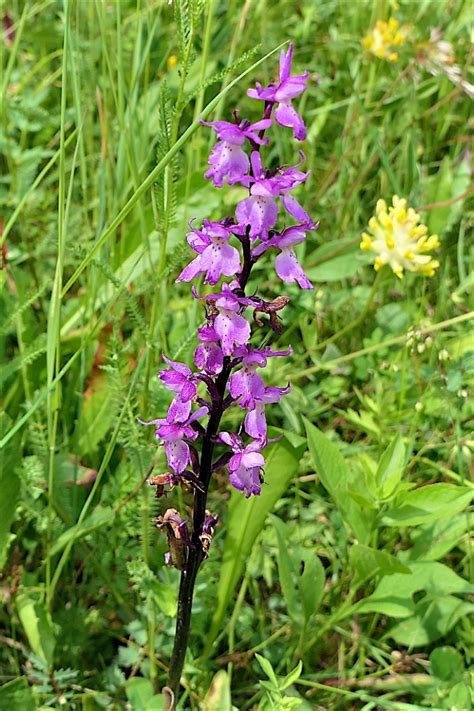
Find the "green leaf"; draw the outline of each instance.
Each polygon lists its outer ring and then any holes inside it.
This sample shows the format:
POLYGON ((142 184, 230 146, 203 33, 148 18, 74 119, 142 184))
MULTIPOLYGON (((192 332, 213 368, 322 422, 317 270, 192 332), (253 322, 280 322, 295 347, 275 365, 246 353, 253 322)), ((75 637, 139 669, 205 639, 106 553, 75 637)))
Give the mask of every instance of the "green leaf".
POLYGON ((282 520, 275 516, 271 515, 270 518, 276 532, 278 547, 278 567, 280 584, 289 615, 296 623, 301 623, 301 605, 299 601, 298 588, 298 575, 294 563, 294 558, 290 556, 288 543, 289 535, 288 527, 282 520))
POLYGON ((300 576, 298 581, 305 620, 307 623, 317 611, 321 603, 323 597, 326 578, 324 567, 319 557, 311 551, 305 549, 303 552, 304 568, 303 572, 300 576))
POLYGON ((83 398, 83 403, 77 427, 78 445, 79 450, 82 455, 89 454, 96 450, 101 440, 106 434, 111 427, 115 417, 114 396, 109 380, 106 374, 103 373, 94 378, 83 398))
POLYGON ((411 534, 414 544, 408 552, 408 558, 411 560, 435 560, 439 559, 448 553, 453 547, 457 545, 469 528, 469 519, 465 514, 461 513, 454 517, 414 528, 411 534))
MULTIPOLYGON (((19 438, 18 436, 11 440, 0 452, 0 572, 3 567, 6 560, 10 538, 10 529, 14 519, 17 505, 20 495, 20 480, 14 470, 16 464, 18 459, 18 444, 19 438)), ((4 413, 0 413, 0 439, 11 426, 11 420, 4 413)))
POLYGON ((436 678, 444 682, 456 683, 461 680, 464 672, 464 664, 462 656, 455 648, 448 646, 440 647, 433 650, 430 655, 431 671, 436 678))
POLYGON ((472 689, 463 682, 458 682, 451 690, 447 699, 447 707, 452 711, 472 711, 472 689))
POLYGON ((397 435, 389 445, 383 454, 378 465, 375 476, 378 487, 380 499, 388 497, 393 493, 402 477, 405 461, 405 448, 401 436, 397 435))
POLYGON ((324 592, 325 576, 324 568, 319 558, 313 551, 298 545, 289 545, 290 531, 288 525, 276 516, 270 514, 270 519, 276 531, 278 550, 278 567, 280 584, 289 615, 298 624, 308 621, 319 607, 324 592), (302 562, 304 566, 301 573, 302 562))
POLYGON ((154 694, 152 683, 147 679, 140 677, 133 677, 126 682, 125 689, 126 695, 132 707, 133 711, 148 711, 148 702, 150 702, 154 694))
POLYGON ((44 605, 40 602, 35 600, 26 593, 19 593, 16 597, 16 605, 18 616, 22 625, 30 646, 34 654, 44 661, 50 666, 52 666, 55 645, 55 641, 52 623, 44 605))
POLYGON ((304 446, 294 448, 285 437, 277 443, 271 445, 266 459, 265 482, 260 496, 247 499, 239 492, 233 491, 229 504, 222 563, 217 592, 217 602, 208 637, 206 652, 210 651, 212 644, 220 629, 227 608, 254 544, 265 523, 266 517, 286 490, 292 478, 298 470, 299 462, 304 450, 304 446))
POLYGON ((466 602, 452 595, 448 595, 429 600, 425 599, 419 602, 416 606, 414 615, 394 626, 387 634, 399 644, 410 648, 428 645, 447 634, 460 619, 474 613, 474 604, 466 602))
POLYGON ((20 677, 0 686, 0 709, 5 709, 5 711, 34 711, 36 706, 31 689, 25 677, 20 677))
MULTIPOLYGON (((427 192, 427 203, 433 203, 444 202, 451 199, 453 195, 452 187, 453 183, 453 175, 451 165, 451 157, 445 156, 438 172, 429 180, 429 189, 427 192)), ((452 208, 450 205, 430 209, 428 216, 428 225, 431 234, 442 234, 446 228, 449 215, 452 208)))
POLYGON ((390 575, 384 576, 373 593, 357 605, 358 612, 376 612, 394 617, 410 617, 415 613, 415 607, 413 597, 416 592, 423 591, 431 598, 435 598, 452 594, 467 593, 474 591, 474 586, 459 576, 452 570, 443 564, 432 561, 409 563, 411 575, 397 573, 390 575))
POLYGON ((430 484, 405 493, 397 506, 387 511, 382 518, 382 524, 389 526, 408 526, 426 523, 451 516, 465 509, 473 498, 473 491, 468 488, 446 483, 430 484))
POLYGON ((319 430, 305 418, 303 418, 307 434, 308 448, 316 471, 323 485, 330 495, 345 521, 352 529, 359 541, 368 542, 372 528, 374 515, 359 505, 355 499, 358 495, 363 496, 360 491, 354 491, 357 485, 357 481, 352 475, 343 457, 335 445, 319 430))
POLYGON ((209 689, 205 697, 202 702, 202 711, 232 711, 231 693, 229 676, 226 671, 220 670, 215 675, 212 681, 209 689))
POLYGON ((411 574, 411 569, 396 558, 396 557, 384 551, 379 550, 360 544, 354 544, 349 551, 349 559, 351 566, 355 571, 354 584, 356 586, 373 577, 381 575, 391 575, 395 573, 407 574, 411 574))
POLYGON ((346 490, 349 477, 347 465, 343 457, 335 445, 319 430, 305 418, 304 421, 307 433, 308 443, 309 450, 319 477, 323 485, 331 496, 336 504, 341 502, 342 494, 346 490))
POLYGON ((286 676, 280 681, 279 686, 280 690, 284 691, 292 685, 296 681, 300 678, 303 668, 303 664, 301 660, 300 660, 295 668, 286 676))
POLYGON ((278 687, 278 681, 277 677, 269 660, 262 656, 256 653, 255 656, 261 667, 264 672, 272 683, 275 689, 279 688, 278 687))
POLYGON ((146 711, 169 711, 170 707, 168 702, 168 698, 163 694, 156 694, 149 699, 146 703, 146 711))

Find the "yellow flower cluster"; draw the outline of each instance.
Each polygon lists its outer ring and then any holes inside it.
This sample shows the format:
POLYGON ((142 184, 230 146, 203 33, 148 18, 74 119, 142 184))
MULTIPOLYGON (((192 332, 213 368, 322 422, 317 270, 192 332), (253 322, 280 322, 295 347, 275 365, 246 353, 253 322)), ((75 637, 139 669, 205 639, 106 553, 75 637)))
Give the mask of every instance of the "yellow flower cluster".
POLYGON ((388 22, 380 20, 376 22, 374 27, 364 38, 362 42, 365 49, 377 57, 393 62, 398 59, 398 54, 393 48, 404 44, 407 31, 407 27, 400 27, 398 20, 394 18, 390 18, 388 22))
POLYGON ((382 199, 378 200, 376 208, 376 216, 372 217, 369 222, 370 235, 366 232, 362 233, 362 240, 359 247, 363 250, 375 252, 374 266, 377 271, 387 263, 398 277, 402 279, 404 270, 420 273, 431 278, 439 266, 439 262, 431 257, 429 252, 439 247, 440 243, 437 235, 428 236, 428 228, 422 224, 418 224, 421 216, 412 208, 407 208, 407 201, 395 195, 392 199, 392 207, 387 208, 386 202, 382 199))

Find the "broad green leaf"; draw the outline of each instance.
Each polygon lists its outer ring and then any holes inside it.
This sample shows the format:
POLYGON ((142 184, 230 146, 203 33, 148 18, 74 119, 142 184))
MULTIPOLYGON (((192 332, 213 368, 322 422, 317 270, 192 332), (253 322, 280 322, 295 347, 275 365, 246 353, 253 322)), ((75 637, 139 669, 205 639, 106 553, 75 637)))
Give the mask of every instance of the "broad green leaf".
POLYGON ((398 573, 391 575, 384 576, 373 593, 357 605, 357 611, 362 612, 377 612, 394 617, 409 617, 416 611, 413 597, 416 592, 424 591, 427 596, 434 599, 451 594, 469 593, 474 591, 474 586, 459 576, 452 570, 443 564, 432 561, 411 563, 407 566, 412 570, 410 575, 398 573))
POLYGON ((170 711, 170 706, 167 699, 163 694, 156 694, 149 699, 146 703, 146 711, 170 711))
POLYGON ((10 528, 14 519, 17 504, 19 499, 20 491, 20 482, 19 478, 14 471, 7 468, 0 472, 0 571, 5 563, 8 550, 8 545, 10 541, 10 528))
POLYGON ((401 436, 397 435, 392 441, 382 455, 375 475, 380 497, 382 499, 390 496, 394 491, 402 476, 405 460, 405 447, 401 436))
MULTIPOLYGON (((18 442, 19 438, 18 436, 11 440, 5 447, 0 450, 0 571, 5 564, 10 538, 10 529, 14 519, 16 508, 20 494, 20 480, 14 470, 15 466, 18 462, 18 442)), ((11 420, 4 413, 0 413, 0 438, 11 426, 11 420)))
POLYGON ((466 602, 452 595, 447 595, 428 600, 424 599, 416 605, 415 614, 411 617, 402 621, 393 627, 387 634, 399 644, 410 648, 428 645, 446 635, 460 619, 474 613, 474 604, 466 602))
POLYGON ((5 709, 5 711, 34 711, 36 706, 31 689, 25 677, 20 677, 0 686, 0 709, 5 709))
POLYGON ((382 518, 382 524, 389 526, 409 526, 426 523, 457 514, 468 506, 473 497, 473 490, 469 488, 446 483, 437 483, 424 486, 400 496, 398 505, 387 511, 382 518))
POLYGON ((411 534, 414 545, 407 551, 409 560, 436 560, 441 558, 458 544, 469 528, 469 518, 466 514, 462 513, 456 516, 433 523, 428 524, 414 528, 411 534))
MULTIPOLYGON (((451 160, 449 156, 445 156, 437 173, 433 175, 428 183, 427 199, 428 203, 433 203, 444 202, 453 197, 452 191, 453 175, 451 165, 451 160)), ((431 233, 442 234, 446 226, 451 206, 447 205, 431 209, 428 214, 428 218, 427 223, 431 233)))
POLYGON ((100 442, 112 425, 115 415, 115 411, 113 393, 107 375, 103 373, 94 378, 83 397, 83 403, 77 427, 78 445, 79 451, 81 455, 88 454, 96 450, 100 442))
POLYGON ((342 455, 334 444, 325 435, 306 419, 304 419, 307 433, 308 443, 308 447, 319 477, 323 485, 331 496, 336 504, 340 503, 342 493, 346 490, 349 477, 348 467, 342 455))
POLYGON ((326 577, 324 567, 319 557, 313 552, 305 548, 303 552, 304 569, 298 580, 304 616, 306 623, 317 612, 324 594, 324 588, 326 577))
POLYGON ((173 588, 158 580, 153 580, 153 596, 156 604, 167 617, 176 617, 176 596, 174 588, 173 588))
POLYGON ((298 592, 298 574, 294 564, 295 562, 294 557, 290 555, 288 543, 289 535, 288 527, 282 520, 275 516, 271 515, 270 518, 276 532, 278 547, 278 567, 280 584, 289 615, 295 622, 300 623, 302 618, 302 612, 298 592))
POLYGON ((373 577, 381 575, 391 575, 395 573, 407 574, 411 574, 410 568, 395 557, 385 551, 379 550, 360 544, 354 544, 349 551, 349 559, 351 566, 355 572, 354 585, 359 585, 363 582, 373 577))
POLYGON ((367 544, 372 528, 374 515, 361 507, 355 499, 358 495, 363 496, 360 490, 356 489, 358 482, 352 475, 343 457, 335 445, 319 430, 304 417, 309 451, 316 471, 324 487, 328 492, 339 510, 344 520, 352 529, 359 541, 367 544))
POLYGON ((431 671, 436 678, 444 682, 454 683, 461 680, 465 668, 462 656, 455 648, 448 646, 440 647, 433 650, 430 655, 431 671))
POLYGON ((209 689, 205 697, 202 702, 202 711, 232 711, 231 693, 229 676, 226 671, 220 670, 215 675, 212 681, 209 689))
POLYGON ((296 623, 300 624, 309 620, 319 607, 324 591, 325 575, 324 568, 318 556, 311 550, 298 545, 289 545, 290 531, 287 525, 275 515, 269 515, 276 532, 278 548, 278 567, 280 584, 289 615, 296 623), (304 567, 301 573, 301 566, 302 562, 304 567))
POLYGON ((126 695, 132 707, 133 711, 147 711, 147 705, 154 695, 152 683, 147 679, 140 677, 133 677, 128 680, 125 686, 126 695))
POLYGON ((446 701, 447 705, 450 711, 472 711, 472 687, 461 681, 453 686, 446 701))
POLYGON ((51 666, 53 662, 55 643, 54 633, 51 621, 44 605, 39 601, 35 600, 26 593, 19 593, 16 597, 16 605, 18 616, 22 625, 30 646, 34 654, 51 666))
POLYGON ((269 513, 286 490, 292 478, 298 470, 299 461, 304 451, 304 446, 292 447, 287 438, 283 437, 280 441, 271 445, 266 456, 265 481, 260 496, 247 499, 239 492, 233 491, 229 504, 222 563, 217 592, 217 603, 208 637, 206 652, 210 651, 213 641, 220 630, 225 613, 252 549, 269 513))
POLYGON ((50 556, 54 555, 64 549, 71 540, 76 541, 88 535, 98 529, 110 523, 114 519, 115 514, 112 508, 98 506, 90 516, 86 518, 83 522, 72 527, 65 531, 49 549, 48 554, 50 556))

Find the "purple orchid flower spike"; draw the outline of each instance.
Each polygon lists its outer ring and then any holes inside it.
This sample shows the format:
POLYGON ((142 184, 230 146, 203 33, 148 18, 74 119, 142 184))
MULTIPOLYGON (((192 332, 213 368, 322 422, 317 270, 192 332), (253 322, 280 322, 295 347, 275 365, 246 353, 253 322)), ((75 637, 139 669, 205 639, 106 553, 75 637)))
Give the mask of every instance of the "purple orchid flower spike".
POLYGON ((274 351, 269 348, 259 350, 251 347, 245 347, 238 350, 233 354, 239 355, 243 352, 242 363, 242 369, 233 374, 229 381, 229 390, 232 397, 236 400, 240 399, 239 403, 241 408, 253 408, 255 405, 255 401, 264 396, 265 390, 265 385, 261 376, 256 372, 259 367, 261 368, 266 366, 268 357, 277 357, 288 356, 293 350, 290 348, 284 351, 274 351))
POLYGON ((175 395, 165 418, 142 423, 156 426, 156 436, 164 445, 170 471, 152 478, 159 497, 165 493, 164 487, 183 486, 187 495, 192 498, 192 522, 189 530, 177 511, 170 509, 156 520, 166 531, 171 552, 170 562, 181 571, 175 641, 169 667, 168 686, 177 698, 185 659, 195 580, 200 567, 208 553, 217 518, 205 510, 213 473, 227 466, 230 484, 247 497, 261 493, 265 447, 276 440, 267 438, 266 405, 279 402, 291 387, 266 386, 260 370, 268 365, 268 358, 290 355, 291 348, 279 351, 252 345, 265 328, 280 334, 279 313, 290 300, 286 295, 277 295, 268 300, 259 293, 266 280, 264 272, 260 285, 252 272, 256 262, 267 250, 276 249, 275 270, 282 280, 309 290, 312 285, 296 258, 294 247, 305 238, 307 232, 318 228, 293 194, 310 175, 301 168, 304 158, 296 165, 284 165, 269 171, 262 162, 260 148, 267 143, 266 130, 275 122, 291 127, 297 140, 305 139, 306 130, 302 119, 292 106, 292 101, 306 89, 309 74, 291 76, 293 48, 291 43, 288 50, 281 53, 279 79, 265 88, 259 84, 247 94, 263 102, 263 117, 255 123, 239 120, 235 111, 233 121, 201 122, 213 128, 217 136, 205 175, 216 187, 238 183, 247 188, 249 194, 236 205, 235 214, 217 221, 205 219, 199 228, 191 227, 186 239, 196 254, 178 276, 177 282, 188 282, 202 275, 204 283, 213 286, 201 297, 192 286, 192 294, 206 303, 205 321, 198 329, 193 371, 185 364, 165 359, 167 366, 160 374, 161 381, 175 395), (231 434, 223 423, 232 407, 241 413, 237 433, 231 434), (290 215, 289 226, 277 224, 279 214, 290 215), (219 443, 226 445, 224 453, 215 452, 219 443))
POLYGON ((261 138, 258 134, 271 126, 271 119, 263 119, 253 124, 246 120, 244 120, 237 124, 225 121, 206 122, 201 120, 201 124, 213 127, 216 133, 218 140, 212 151, 208 162, 211 166, 205 175, 205 179, 211 179, 215 187, 222 187, 224 181, 231 185, 241 181, 247 175, 250 166, 249 159, 242 146, 247 139, 255 144, 262 145, 268 143, 268 139, 261 138))
POLYGON ((214 328, 210 326, 203 326, 198 332, 198 338, 200 343, 196 349, 194 356, 195 365, 209 375, 214 376, 221 372, 223 367, 224 355, 221 348, 218 344, 220 339, 214 328))
POLYGON ((208 414, 208 408, 203 406, 190 415, 187 419, 182 422, 174 422, 167 419, 158 419, 146 422, 140 421, 142 425, 157 425, 155 436, 163 441, 168 464, 175 474, 181 474, 191 463, 191 455, 189 445, 185 440, 194 440, 198 438, 198 433, 191 425, 199 419, 208 414))
POLYGON ((271 84, 264 88, 257 82, 256 88, 247 90, 248 96, 252 98, 278 104, 275 114, 275 119, 280 125, 292 128, 294 137, 300 141, 306 139, 306 128, 303 120, 292 105, 291 100, 301 95, 306 89, 309 75, 307 71, 302 75, 291 76, 291 65, 294 47, 291 42, 287 52, 282 51, 280 57, 280 71, 278 84, 271 84))
POLYGON ((266 439, 267 435, 267 425, 265 413, 265 405, 279 402, 281 398, 291 391, 290 385, 285 388, 269 386, 265 388, 262 394, 254 398, 253 403, 253 407, 247 414, 244 423, 245 430, 249 436, 259 440, 266 439))
POLYGON ((273 237, 266 242, 260 244, 252 250, 252 255, 257 258, 271 247, 277 248, 280 252, 275 261, 275 269, 278 276, 286 283, 297 283, 302 289, 312 289, 313 285, 304 272, 296 257, 293 247, 306 239, 306 231, 317 229, 319 225, 310 222, 309 224, 298 225, 287 228, 281 233, 275 233, 273 237))
POLYGON ((264 440, 255 440, 245 446, 240 436, 232 433, 222 432, 217 439, 223 443, 228 445, 233 450, 234 454, 228 462, 229 480, 233 487, 245 493, 246 499, 253 495, 259 495, 261 490, 262 476, 262 472, 265 462, 264 458, 261 452, 265 445, 264 440))
POLYGON ((230 229, 220 222, 204 220, 202 230, 195 229, 187 235, 188 242, 194 251, 198 252, 198 256, 182 271, 176 280, 177 282, 190 281, 200 274, 207 273, 203 282, 215 286, 222 275, 233 276, 241 271, 239 251, 228 243, 232 233, 230 229))

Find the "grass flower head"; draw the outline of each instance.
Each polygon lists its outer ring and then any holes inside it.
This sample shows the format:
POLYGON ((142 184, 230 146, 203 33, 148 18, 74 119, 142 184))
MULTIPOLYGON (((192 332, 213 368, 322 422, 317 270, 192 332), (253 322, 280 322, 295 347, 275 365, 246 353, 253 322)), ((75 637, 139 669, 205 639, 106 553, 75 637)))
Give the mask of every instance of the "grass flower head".
POLYGON ((407 31, 407 27, 401 27, 399 21, 395 18, 390 18, 387 22, 382 20, 378 20, 372 30, 364 37, 362 42, 365 49, 375 56, 379 58, 394 62, 398 59, 398 53, 393 48, 404 44, 407 31))
POLYGON ((439 262, 428 253, 441 246, 437 235, 428 236, 428 228, 420 223, 420 216, 413 208, 407 207, 407 201, 395 195, 392 199, 392 206, 387 209, 386 201, 379 199, 376 208, 376 215, 370 219, 369 224, 370 233, 363 232, 360 248, 365 251, 371 251, 375 253, 374 266, 377 271, 387 263, 399 279, 403 277, 404 270, 415 272, 431 277, 439 266, 439 262))

